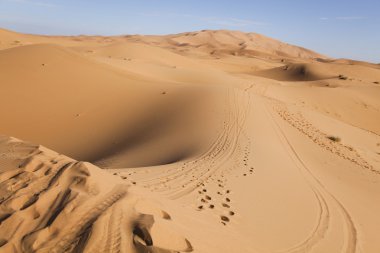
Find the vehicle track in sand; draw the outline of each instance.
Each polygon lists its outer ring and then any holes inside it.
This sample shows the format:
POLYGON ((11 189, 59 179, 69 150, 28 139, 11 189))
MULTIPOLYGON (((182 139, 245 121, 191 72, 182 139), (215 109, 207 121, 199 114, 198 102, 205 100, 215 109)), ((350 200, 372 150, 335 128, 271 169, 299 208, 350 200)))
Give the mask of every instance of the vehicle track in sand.
POLYGON ((192 160, 155 170, 151 168, 140 168, 114 173, 152 191, 157 192, 171 200, 184 200, 184 203, 191 203, 198 212, 206 210, 219 217, 219 222, 225 225, 229 224, 236 213, 233 196, 228 185, 229 175, 234 172, 234 176, 240 173, 244 176, 254 173, 254 167, 249 160, 253 151, 250 137, 247 133, 245 122, 249 116, 249 112, 254 100, 258 106, 262 106, 265 113, 273 125, 273 129, 297 169, 305 180, 313 194, 317 208, 316 213, 315 224, 307 236, 293 246, 277 252, 286 253, 295 253, 308 252, 318 245, 323 245, 324 240, 328 240, 329 230, 334 229, 344 235, 340 253, 355 253, 358 248, 358 233, 354 221, 346 207, 339 201, 315 175, 299 155, 287 137, 279 122, 283 120, 299 131, 319 146, 332 153, 359 166, 372 172, 377 173, 354 149, 344 145, 332 142, 320 131, 305 120, 300 113, 290 113, 282 102, 269 98, 265 94, 268 88, 267 86, 251 87, 247 90, 230 89, 226 98, 225 118, 221 132, 207 152, 192 160))
MULTIPOLYGON (((7 252, 132 252, 145 252, 158 250, 151 234, 151 228, 161 219, 166 219, 170 216, 149 202, 149 213, 153 210, 156 214, 147 214, 136 211, 135 207, 140 198, 128 192, 129 185, 98 168, 88 163, 76 161, 40 146, 28 144, 13 138, 4 138, 0 137, 0 161, 0 221, 0 252, 7 252)), ((175 242, 164 252, 192 252, 192 245, 184 238, 171 231, 167 231, 171 236, 176 235, 175 242)))
POLYGON ((309 122, 303 116, 300 112, 293 112, 287 107, 285 103, 271 98, 272 107, 282 119, 295 128, 300 132, 305 135, 316 144, 328 151, 358 166, 375 174, 380 175, 380 171, 376 169, 365 159, 352 147, 343 144, 338 141, 334 141, 332 137, 321 131, 309 122))
POLYGON ((330 226, 331 220, 334 216, 332 216, 332 210, 338 210, 340 214, 342 222, 342 232, 344 235, 341 251, 341 253, 356 253, 358 246, 358 239, 357 230, 352 217, 346 208, 332 193, 328 191, 327 187, 315 176, 311 170, 302 159, 293 146, 278 122, 279 119, 283 118, 280 113, 278 120, 272 113, 279 113, 274 108, 273 101, 265 98, 261 98, 266 112, 272 119, 274 127, 284 147, 288 152, 294 163, 311 188, 316 198, 319 208, 318 216, 315 228, 304 241, 286 250, 280 252, 287 253, 293 253, 306 252, 319 243, 326 237, 326 233, 330 226), (273 111, 271 112, 270 107, 273 111))
POLYGON ((249 166, 250 144, 250 139, 244 132, 245 122, 251 106, 250 94, 246 91, 230 88, 227 92, 225 100, 225 115, 221 132, 208 150, 203 154, 192 160, 186 161, 164 169, 155 171, 148 169, 147 170, 139 168, 116 173, 123 178, 134 182, 138 185, 149 189, 154 192, 158 192, 169 199, 190 199, 195 209, 199 211, 208 210, 218 213, 222 224, 227 224, 235 213, 232 209, 232 200, 230 194, 231 190, 227 188, 228 175, 232 172, 237 170, 246 169, 247 173, 242 174, 245 176, 253 173, 253 167, 249 166))

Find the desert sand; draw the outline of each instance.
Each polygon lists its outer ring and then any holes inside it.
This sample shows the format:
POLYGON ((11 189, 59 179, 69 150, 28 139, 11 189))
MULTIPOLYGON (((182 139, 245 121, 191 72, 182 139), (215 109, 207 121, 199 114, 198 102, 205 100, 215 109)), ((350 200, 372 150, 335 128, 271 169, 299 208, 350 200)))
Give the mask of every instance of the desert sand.
POLYGON ((0 252, 115 252, 284 253, 379 253, 380 246, 380 65, 347 59, 334 59, 307 49, 287 44, 258 34, 224 30, 192 32, 162 36, 135 35, 119 36, 47 36, 24 34, 0 29, 0 252))

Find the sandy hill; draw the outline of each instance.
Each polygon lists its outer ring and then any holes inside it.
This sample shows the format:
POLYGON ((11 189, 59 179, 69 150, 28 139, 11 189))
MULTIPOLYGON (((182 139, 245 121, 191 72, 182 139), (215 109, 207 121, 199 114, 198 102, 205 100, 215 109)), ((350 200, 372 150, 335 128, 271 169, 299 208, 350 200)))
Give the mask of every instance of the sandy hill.
POLYGON ((225 85, 231 82, 236 82, 235 78, 215 68, 211 68, 207 64, 203 64, 198 61, 178 54, 162 48, 141 43, 123 41, 108 44, 103 46, 98 45, 90 47, 74 47, 72 48, 85 56, 123 70, 127 70, 152 81, 155 82, 159 80, 162 82, 168 82, 182 84, 186 83, 191 85, 195 83, 202 84, 211 84, 219 86, 225 85))
POLYGON ((254 74, 264 77, 281 81, 313 81, 327 79, 331 79, 338 76, 331 73, 330 75, 328 66, 323 65, 311 64, 291 64, 271 69, 259 71, 254 74))
POLYGON ((128 36, 128 39, 138 41, 144 41, 154 45, 159 45, 175 49, 175 50, 185 52, 191 50, 198 52, 202 52, 216 56, 224 55, 255 56, 293 57, 303 59, 326 58, 325 56, 304 48, 292 45, 255 33, 244 33, 239 31, 219 30, 205 30, 197 32, 192 32, 163 36, 128 36))
MULTIPOLYGON (((195 154, 208 141, 207 134, 201 134, 204 130, 194 126, 190 121, 196 122, 196 118, 209 113, 207 109, 202 112, 198 112, 205 99, 218 101, 218 91, 209 94, 208 88, 192 86, 178 86, 160 82, 153 83, 145 81, 141 77, 114 69, 108 65, 86 59, 72 51, 59 46, 48 44, 24 46, 0 51, 0 65, 1 71, 0 80, 2 91, 1 95, 2 105, 0 110, 3 117, 2 133, 38 142, 78 159, 93 161, 108 158, 109 154, 120 152, 130 153, 131 157, 120 163, 124 165, 148 165, 165 163, 195 154), (192 100, 198 100, 197 106, 190 105, 192 100), (167 148, 157 151, 164 143, 167 148), (193 138, 192 135, 202 135, 202 138, 193 138), (150 148, 152 156, 148 158, 150 148)), ((212 122, 214 117, 206 117, 212 122)))
POLYGON ((344 59, 331 59, 310 50, 284 43, 258 34, 233 31, 204 31, 158 36, 129 35, 125 36, 51 36, 27 35, 0 29, 0 118, 0 191, 0 252, 95 252, 172 253, 176 252, 221 253, 241 252, 254 253, 282 252, 287 253, 324 253, 328 252, 357 253, 380 253, 378 238, 380 220, 380 70, 376 64, 344 59))
POLYGON ((0 213, 1 220, 0 245, 2 252, 147 252, 166 252, 179 251, 188 252, 192 250, 191 244, 176 231, 176 227, 172 224, 170 215, 154 204, 131 192, 127 184, 122 179, 115 177, 95 166, 88 163, 78 162, 41 146, 25 143, 13 138, 1 136, 0 140, 2 157, 0 175, 1 208, 0 213))
POLYGON ((370 63, 362 61, 360 61, 349 59, 318 59, 318 61, 325 62, 325 63, 327 62, 339 64, 346 65, 361 65, 367 67, 371 67, 379 70, 380 66, 379 64, 370 63))
POLYGON ((27 36, 11 31, 3 29, 0 28, 0 49, 8 48, 10 47, 14 47, 22 45, 22 42, 20 41, 24 41, 24 43, 27 39, 27 36))

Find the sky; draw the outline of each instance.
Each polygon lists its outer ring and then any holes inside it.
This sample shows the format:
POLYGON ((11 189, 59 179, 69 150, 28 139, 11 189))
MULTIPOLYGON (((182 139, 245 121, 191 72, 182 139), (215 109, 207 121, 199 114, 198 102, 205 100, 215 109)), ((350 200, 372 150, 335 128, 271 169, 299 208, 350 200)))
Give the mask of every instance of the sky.
POLYGON ((209 29, 226 29, 260 33, 288 43, 308 48, 331 57, 356 59, 380 63, 380 0, 235 0, 231 1, 217 0, 102 0, 0 0, 0 27, 20 32, 55 35, 97 34, 104 35, 135 34, 168 34, 209 29))

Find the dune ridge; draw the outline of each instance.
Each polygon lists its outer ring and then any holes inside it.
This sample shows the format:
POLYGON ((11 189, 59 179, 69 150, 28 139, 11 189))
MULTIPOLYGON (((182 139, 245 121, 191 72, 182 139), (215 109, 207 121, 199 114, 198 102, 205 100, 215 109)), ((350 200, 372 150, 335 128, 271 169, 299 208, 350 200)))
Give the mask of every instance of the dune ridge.
POLYGON ((13 138, 1 137, 1 177, 0 181, 1 189, 1 247, 4 252, 146 252, 160 252, 160 243, 172 246, 171 250, 186 252, 193 250, 190 244, 185 238, 178 236, 178 242, 172 237, 168 240, 160 242, 166 232, 159 228, 160 220, 170 220, 170 215, 158 208, 152 215, 150 210, 156 210, 153 204, 145 214, 137 212, 135 207, 141 199, 128 192, 128 185, 98 168, 88 163, 78 162, 40 146, 25 143, 13 138), (156 241, 156 230, 161 232, 156 241), (108 230, 97 229, 104 227, 108 230))
POLYGON ((378 241, 380 202, 380 69, 374 64, 347 59, 333 59, 313 51, 278 41, 259 34, 225 30, 215 31, 207 30, 168 35, 72 36, 43 36, 0 30, 0 221, 0 252, 174 252, 221 253, 241 252, 254 253, 327 253, 379 253, 380 247, 378 241))

